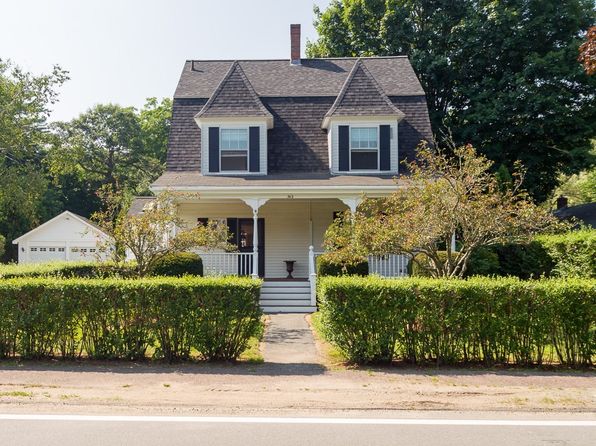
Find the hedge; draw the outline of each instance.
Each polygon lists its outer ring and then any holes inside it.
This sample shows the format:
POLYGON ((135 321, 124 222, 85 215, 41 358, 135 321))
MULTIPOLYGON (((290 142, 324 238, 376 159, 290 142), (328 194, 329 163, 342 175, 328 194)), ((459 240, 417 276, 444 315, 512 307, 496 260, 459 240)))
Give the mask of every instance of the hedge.
POLYGON ((542 235, 527 243, 512 243, 480 248, 473 252, 468 264, 467 276, 480 275, 513 276, 523 279, 538 278, 543 276, 561 277, 596 278, 596 230, 590 229, 582 229, 554 235, 542 235))
POLYGON ((438 364, 450 364, 472 362, 527 365, 557 362, 570 366, 583 366, 593 364, 596 347, 596 280, 580 279, 551 279, 524 281, 512 278, 455 280, 418 278, 398 279, 343 277, 330 277, 319 280, 320 309, 326 337, 343 352, 350 361, 358 363, 389 362, 395 359, 416 363, 432 361, 438 364))
POLYGON ((194 253, 186 252, 168 254, 160 259, 159 259, 153 267, 151 273, 152 275, 161 276, 171 276, 180 277, 186 275, 192 275, 203 276, 203 265, 200 256, 194 253))
POLYGON ((337 251, 333 252, 325 253, 317 257, 317 274, 320 276, 339 276, 348 275, 367 276, 369 273, 369 265, 368 261, 365 257, 361 257, 337 251))
POLYGON ((124 263, 104 262, 61 262, 57 262, 14 264, 0 264, 0 279, 22 278, 45 277, 80 278, 104 278, 117 276, 118 277, 133 277, 136 273, 135 263, 131 262, 124 263))
POLYGON ((259 281, 246 278, 195 278, 188 276, 183 278, 156 278, 132 280, 120 279, 76 279, 42 278, 12 279, 0 281, 0 357, 20 356, 26 358, 60 357, 71 358, 84 356, 100 359, 114 358, 134 360, 144 358, 151 348, 154 357, 172 360, 190 358, 193 348, 208 360, 235 360, 246 347, 249 338, 257 334, 260 328, 259 281))

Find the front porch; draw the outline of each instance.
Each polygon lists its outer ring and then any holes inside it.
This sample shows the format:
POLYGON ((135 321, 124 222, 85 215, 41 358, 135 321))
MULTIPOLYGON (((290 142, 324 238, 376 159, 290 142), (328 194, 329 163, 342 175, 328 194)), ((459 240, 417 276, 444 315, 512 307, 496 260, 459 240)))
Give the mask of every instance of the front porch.
MULTIPOLYGON (((210 219, 225 221, 232 235, 232 242, 237 246, 238 252, 199 252, 202 258, 205 275, 240 275, 264 278, 261 300, 262 307, 269 312, 316 312, 316 257, 322 253, 324 234, 336 215, 348 209, 355 210, 360 201, 358 197, 337 198, 296 198, 206 199, 188 200, 178 204, 179 215, 189 227, 210 219), (286 261, 293 261, 292 278, 288 274, 286 261)), ((390 277, 407 276, 407 258, 398 255, 370 256, 369 263, 370 273, 390 277)))

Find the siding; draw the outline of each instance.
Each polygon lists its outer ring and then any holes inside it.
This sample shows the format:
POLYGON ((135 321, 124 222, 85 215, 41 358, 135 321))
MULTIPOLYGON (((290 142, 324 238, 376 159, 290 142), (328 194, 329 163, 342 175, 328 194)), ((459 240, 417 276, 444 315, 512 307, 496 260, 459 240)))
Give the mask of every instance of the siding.
MULTIPOLYGON (((308 248, 312 244, 316 251, 321 251, 324 232, 332 221, 334 211, 346 210, 346 206, 340 200, 271 200, 261 207, 259 211, 259 217, 264 218, 265 230, 265 277, 270 278, 287 277, 284 260, 296 260, 293 276, 303 278, 308 277, 308 248), (312 238, 311 235, 311 219, 312 221, 312 238)), ((223 203, 209 202, 202 202, 195 204, 183 204, 179 206, 179 215, 189 226, 196 224, 196 219, 200 217, 214 218, 227 217, 252 218, 252 210, 242 202, 227 202, 223 203)))

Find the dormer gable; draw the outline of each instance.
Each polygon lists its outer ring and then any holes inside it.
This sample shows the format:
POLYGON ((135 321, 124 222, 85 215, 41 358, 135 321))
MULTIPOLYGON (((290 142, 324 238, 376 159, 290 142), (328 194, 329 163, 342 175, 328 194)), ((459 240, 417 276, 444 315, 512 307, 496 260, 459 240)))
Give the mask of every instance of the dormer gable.
POLYGON ((334 103, 325 116, 322 127, 327 129, 333 117, 371 117, 375 116, 394 117, 399 121, 406 115, 394 105, 384 92, 361 59, 358 59, 353 66, 340 91, 334 103))
POLYGON ((212 118, 263 118, 267 121, 268 128, 272 128, 273 118, 271 114, 263 104, 242 69, 238 61, 234 61, 226 74, 207 102, 195 117, 198 122, 212 118))

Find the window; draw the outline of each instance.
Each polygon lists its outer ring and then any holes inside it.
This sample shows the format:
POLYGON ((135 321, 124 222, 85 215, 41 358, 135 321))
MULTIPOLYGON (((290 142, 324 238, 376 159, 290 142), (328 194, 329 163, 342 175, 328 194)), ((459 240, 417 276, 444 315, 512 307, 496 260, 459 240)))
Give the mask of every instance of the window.
POLYGON ((94 248, 90 248, 89 251, 91 253, 95 253, 96 251, 96 249, 94 248))
POLYGON ((50 252, 55 252, 56 250, 57 249, 52 247, 50 248, 49 249, 50 252))
POLYGON ((378 127, 350 127, 350 170, 379 170, 379 158, 378 154, 379 150, 378 139, 378 127))
POLYGON ((39 251, 42 252, 46 252, 47 250, 47 248, 39 248, 39 251))
POLYGON ((235 129, 220 129, 220 161, 221 171, 247 171, 248 167, 248 142, 249 140, 247 128, 239 128, 235 129))
POLYGON ((65 252, 65 248, 61 247, 59 249, 58 247, 58 252, 65 252))
POLYGON ((29 251, 33 252, 37 252, 37 248, 35 247, 33 247, 29 249, 31 250, 29 251))

